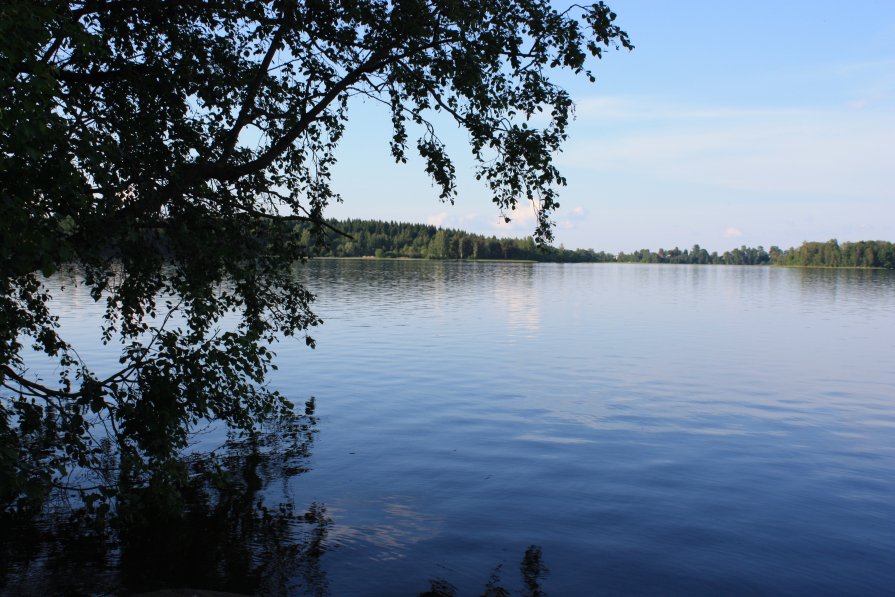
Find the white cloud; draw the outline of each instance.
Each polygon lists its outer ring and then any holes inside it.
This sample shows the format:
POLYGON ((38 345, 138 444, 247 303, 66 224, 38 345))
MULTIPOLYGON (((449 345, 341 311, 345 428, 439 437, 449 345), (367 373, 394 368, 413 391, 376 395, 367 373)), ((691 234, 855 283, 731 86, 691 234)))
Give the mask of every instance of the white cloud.
POLYGON ((450 214, 447 212, 439 212, 441 213, 434 214, 427 217, 427 224, 434 226, 443 226, 446 221, 450 218, 450 214))
POLYGON ((515 210, 510 211, 505 214, 510 220, 510 222, 506 222, 503 216, 496 216, 493 222, 493 228, 497 231, 504 233, 523 231, 527 234, 531 234, 535 227, 535 223, 537 219, 537 212, 534 204, 526 200, 521 200, 515 210))
POLYGON ((694 106, 676 105, 663 100, 638 97, 607 96, 587 98, 576 103, 576 116, 578 121, 587 124, 596 124, 626 120, 625 126, 630 125, 632 121, 642 121, 654 126, 658 120, 666 125, 683 122, 702 121, 714 121, 753 120, 757 118, 800 116, 805 114, 806 110, 770 108, 746 108, 727 106, 700 106, 694 102, 694 106))
POLYGON ((734 227, 729 227, 724 230, 724 236, 727 238, 738 238, 743 236, 743 232, 740 228, 734 227))

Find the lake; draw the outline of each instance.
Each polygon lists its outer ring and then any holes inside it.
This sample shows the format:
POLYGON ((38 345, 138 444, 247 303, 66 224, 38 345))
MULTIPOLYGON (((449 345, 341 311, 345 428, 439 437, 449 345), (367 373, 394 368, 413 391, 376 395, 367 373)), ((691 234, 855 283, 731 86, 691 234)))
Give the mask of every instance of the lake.
MULTIPOLYGON (((316 397, 318 422, 305 473, 267 487, 290 497, 300 510, 313 503, 324 507, 328 521, 316 554, 313 587, 305 577, 291 580, 290 591, 335 595, 416 595, 433 587, 473 596, 501 586, 513 594, 587 595, 600 594, 885 594, 895 585, 895 271, 764 268, 760 267, 497 263, 364 260, 316 260, 295 270, 318 295, 316 311, 326 323, 315 331, 316 351, 294 341, 277 346, 279 370, 271 382, 297 403, 316 397)), ((65 308, 64 326, 76 337, 95 335, 92 306, 65 308)))

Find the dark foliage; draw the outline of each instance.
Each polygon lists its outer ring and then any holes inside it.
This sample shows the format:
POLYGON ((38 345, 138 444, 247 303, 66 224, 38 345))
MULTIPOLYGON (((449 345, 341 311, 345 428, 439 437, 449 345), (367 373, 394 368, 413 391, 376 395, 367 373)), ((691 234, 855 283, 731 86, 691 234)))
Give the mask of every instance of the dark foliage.
POLYGON ((255 594, 276 595, 325 593, 326 581, 319 562, 330 521, 323 505, 312 503, 298 511, 291 491, 282 492, 307 467, 315 426, 311 402, 304 415, 265 421, 264 430, 251 440, 232 437, 215 452, 192 453, 180 460, 184 481, 176 486, 156 482, 141 487, 120 487, 114 510, 108 511, 100 503, 70 503, 65 492, 53 491, 42 514, 36 517, 15 513, 0 514, 0 593, 22 595, 91 594, 129 594, 172 587, 189 587, 255 594))

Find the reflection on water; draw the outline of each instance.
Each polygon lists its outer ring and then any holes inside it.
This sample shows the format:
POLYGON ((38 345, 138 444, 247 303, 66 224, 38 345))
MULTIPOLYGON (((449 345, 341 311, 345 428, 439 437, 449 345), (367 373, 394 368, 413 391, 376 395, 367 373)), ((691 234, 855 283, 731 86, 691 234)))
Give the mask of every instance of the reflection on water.
MULTIPOLYGON (((519 566, 524 588, 521 593, 524 597, 542 597, 547 594, 542 590, 541 581, 549 571, 543 561, 541 547, 533 545, 527 548, 519 566)), ((494 568, 481 593, 482 597, 508 597, 514 593, 505 587, 502 578, 504 574, 503 565, 501 564, 494 568)), ((442 579, 431 580, 429 590, 420 593, 418 597, 454 597, 459 594, 457 588, 446 580, 442 579)))
POLYGON ((892 273, 769 268, 457 263, 318 262, 303 272, 320 297, 318 308, 327 323, 318 334, 318 349, 312 354, 280 350, 286 368, 278 384, 310 384, 320 399, 325 441, 315 451, 315 467, 305 481, 336 515, 326 559, 333 593, 407 594, 434 578, 450 584, 461 594, 480 594, 488 579, 482 561, 510 567, 526 545, 539 544, 550 558, 551 573, 541 584, 550 594, 586 594, 592 587, 612 593, 881 592, 895 581, 895 504, 895 404, 891 400, 895 379, 895 277, 892 273), (396 500, 420 519, 394 516, 396 500), (359 583, 343 570, 368 572, 359 583))
MULTIPOLYGON (((371 561, 382 562, 399 562, 413 549, 414 545, 438 534, 443 523, 439 518, 426 513, 414 510, 414 506, 401 496, 386 496, 377 507, 378 518, 374 523, 355 526, 337 525, 329 534, 330 544, 346 548, 362 548, 369 545, 376 545, 376 550, 369 555, 371 561)), ((352 515, 342 508, 329 511, 334 519, 341 519, 341 514, 352 515)))
POLYGON ((327 595, 327 578, 320 564, 331 520, 323 504, 311 503, 305 511, 297 511, 293 497, 281 489, 307 468, 315 421, 310 411, 306 417, 269 422, 264 434, 251 440, 231 438, 217 453, 194 453, 184 460, 190 481, 177 492, 152 487, 125 495, 117 504, 109 525, 100 525, 77 505, 58 495, 43 518, 32 520, 3 517, 0 535, 0 587, 9 595, 126 594, 169 588, 187 587, 266 595, 327 595))
MULTIPOLYGON (((895 272, 703 266, 512 264, 319 260, 294 270, 319 295, 317 310, 326 323, 315 334, 317 350, 286 342, 276 347, 280 368, 271 382, 288 397, 317 395, 319 430, 310 452, 281 470, 275 460, 259 466, 258 479, 228 498, 207 482, 176 527, 205 539, 195 541, 178 534, 113 544, 108 537, 65 531, 29 544, 26 530, 0 530, 34 558, 3 552, 8 593, 29 585, 51 595, 50 578, 106 578, 94 586, 150 587, 149 578, 238 591, 329 595, 504 594, 886 594, 895 584, 895 333, 895 272), (158 551, 175 557, 155 561, 158 551)), ((86 341, 97 331, 88 316, 64 322, 86 341)), ((112 537, 146 537, 145 530, 122 530, 112 537)), ((242 472, 250 462, 244 456, 226 467, 242 472)), ((221 438, 206 437, 202 449, 221 438)))

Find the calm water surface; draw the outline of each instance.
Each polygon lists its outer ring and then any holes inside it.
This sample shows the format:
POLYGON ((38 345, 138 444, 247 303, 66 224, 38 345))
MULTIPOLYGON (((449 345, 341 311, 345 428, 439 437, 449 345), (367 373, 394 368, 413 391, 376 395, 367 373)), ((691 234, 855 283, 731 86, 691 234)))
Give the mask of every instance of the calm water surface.
MULTIPOLYGON (((280 370, 272 382, 297 402, 316 396, 320 421, 308 472, 294 478, 287 490, 298 504, 323 503, 331 520, 319 562, 326 581, 317 586, 332 595, 416 595, 438 579, 455 586, 459 595, 481 594, 491 578, 515 593, 526 588, 520 564, 528 546, 539 546, 547 572, 536 580, 548 595, 671 593, 884 594, 895 588, 895 280, 892 272, 732 267, 467 263, 328 260, 312 262, 296 271, 319 296, 316 310, 326 322, 314 335, 319 346, 314 352, 295 342, 278 346, 280 370)), ((72 310, 65 325, 93 335, 89 320, 72 310)))

